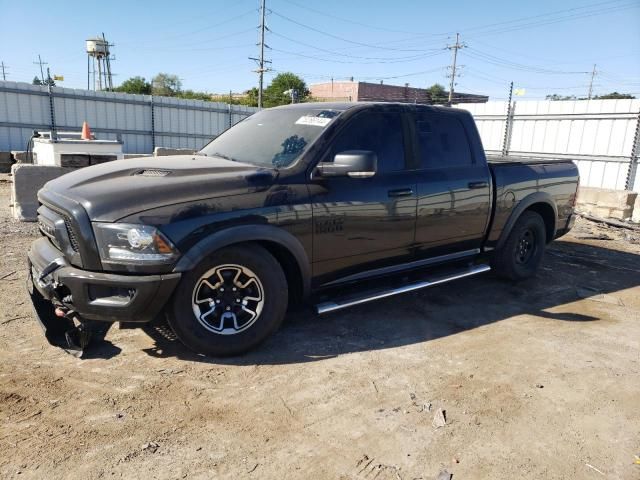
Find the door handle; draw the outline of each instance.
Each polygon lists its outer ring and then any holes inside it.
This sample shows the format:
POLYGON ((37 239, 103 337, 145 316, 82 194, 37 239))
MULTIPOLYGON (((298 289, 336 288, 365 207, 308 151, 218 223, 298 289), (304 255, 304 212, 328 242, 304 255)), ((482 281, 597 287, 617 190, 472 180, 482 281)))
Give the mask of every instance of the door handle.
POLYGON ((477 189, 484 188, 488 187, 488 182, 484 181, 480 181, 476 182, 469 182, 468 184, 468 188, 471 189, 477 189))
POLYGON ((388 196, 391 197, 397 197, 410 196, 414 194, 413 189, 409 188, 403 188, 405 189, 400 189, 392 190, 388 191, 388 196))

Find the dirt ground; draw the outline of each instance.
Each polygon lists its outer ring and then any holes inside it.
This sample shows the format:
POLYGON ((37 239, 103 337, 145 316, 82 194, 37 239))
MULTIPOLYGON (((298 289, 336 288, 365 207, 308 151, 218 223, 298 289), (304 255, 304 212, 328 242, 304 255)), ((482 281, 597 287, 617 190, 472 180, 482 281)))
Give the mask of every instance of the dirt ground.
POLYGON ((640 233, 580 221, 573 232, 549 248, 538 278, 516 285, 497 280, 489 274, 369 304, 324 317, 301 313, 291 314, 282 329, 253 354, 221 361, 193 355, 161 329, 111 330, 104 345, 82 361, 48 345, 31 312, 25 288, 25 256, 29 243, 38 235, 34 224, 16 224, 9 219, 8 202, 9 183, 6 174, 0 181, 0 478, 92 479, 105 478, 274 478, 394 480, 433 479, 445 470, 456 479, 640 479, 640 409, 640 233), (445 411, 446 425, 438 426, 439 408, 445 411))

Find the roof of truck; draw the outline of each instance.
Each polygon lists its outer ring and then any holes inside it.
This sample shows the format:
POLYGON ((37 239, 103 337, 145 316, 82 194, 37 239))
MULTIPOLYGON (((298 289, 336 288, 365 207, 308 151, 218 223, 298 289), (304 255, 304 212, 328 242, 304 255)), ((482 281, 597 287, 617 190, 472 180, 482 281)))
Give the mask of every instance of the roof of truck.
POLYGON ((438 105, 432 105, 397 102, 310 102, 306 103, 298 103, 279 106, 273 108, 282 109, 300 109, 319 108, 333 110, 344 111, 355 108, 363 108, 369 106, 398 106, 410 109, 417 107, 425 107, 462 112, 466 112, 466 110, 438 105))

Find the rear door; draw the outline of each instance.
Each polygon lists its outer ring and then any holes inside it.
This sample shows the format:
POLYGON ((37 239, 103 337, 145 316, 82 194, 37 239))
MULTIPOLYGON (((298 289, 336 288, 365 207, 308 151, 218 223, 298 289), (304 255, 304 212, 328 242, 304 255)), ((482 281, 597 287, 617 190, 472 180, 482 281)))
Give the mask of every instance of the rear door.
POLYGON ((390 111, 368 109, 357 114, 340 130, 323 157, 323 161, 331 161, 336 154, 350 150, 368 150, 376 153, 378 160, 377 174, 369 178, 352 178, 348 177, 316 178, 311 183, 314 229, 313 248, 314 276, 318 277, 319 284, 411 259, 415 229, 416 207, 416 177, 407 167, 410 149, 405 145, 410 139, 405 120, 400 110, 390 111))
POLYGON ((457 113, 438 109, 426 108, 418 110, 415 116, 415 148, 418 164, 416 173, 417 189, 417 204, 416 243, 418 259, 452 254, 456 255, 473 254, 480 248, 490 213, 491 177, 485 160, 475 158, 470 147, 470 134, 457 113))

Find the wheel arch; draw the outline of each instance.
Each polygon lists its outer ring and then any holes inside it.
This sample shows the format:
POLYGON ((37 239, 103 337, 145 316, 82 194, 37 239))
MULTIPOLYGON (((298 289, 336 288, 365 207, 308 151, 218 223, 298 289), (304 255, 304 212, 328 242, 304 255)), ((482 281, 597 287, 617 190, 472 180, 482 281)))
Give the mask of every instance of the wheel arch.
POLYGON ((305 298, 310 294, 311 278, 311 265, 305 250, 300 241, 291 234, 280 228, 268 225, 243 225, 226 229, 215 233, 203 239, 183 254, 174 268, 174 272, 184 272, 192 269, 203 260, 216 251, 229 246, 246 243, 257 243, 269 251, 281 265, 285 274, 291 293, 299 298, 305 298))
POLYGON ((525 211, 532 211, 538 213, 542 218, 545 224, 546 236, 547 243, 551 242, 555 237, 556 232, 557 206, 551 195, 545 192, 536 192, 529 195, 519 202, 512 212, 499 238, 496 248, 501 248, 505 243, 515 224, 525 211))

